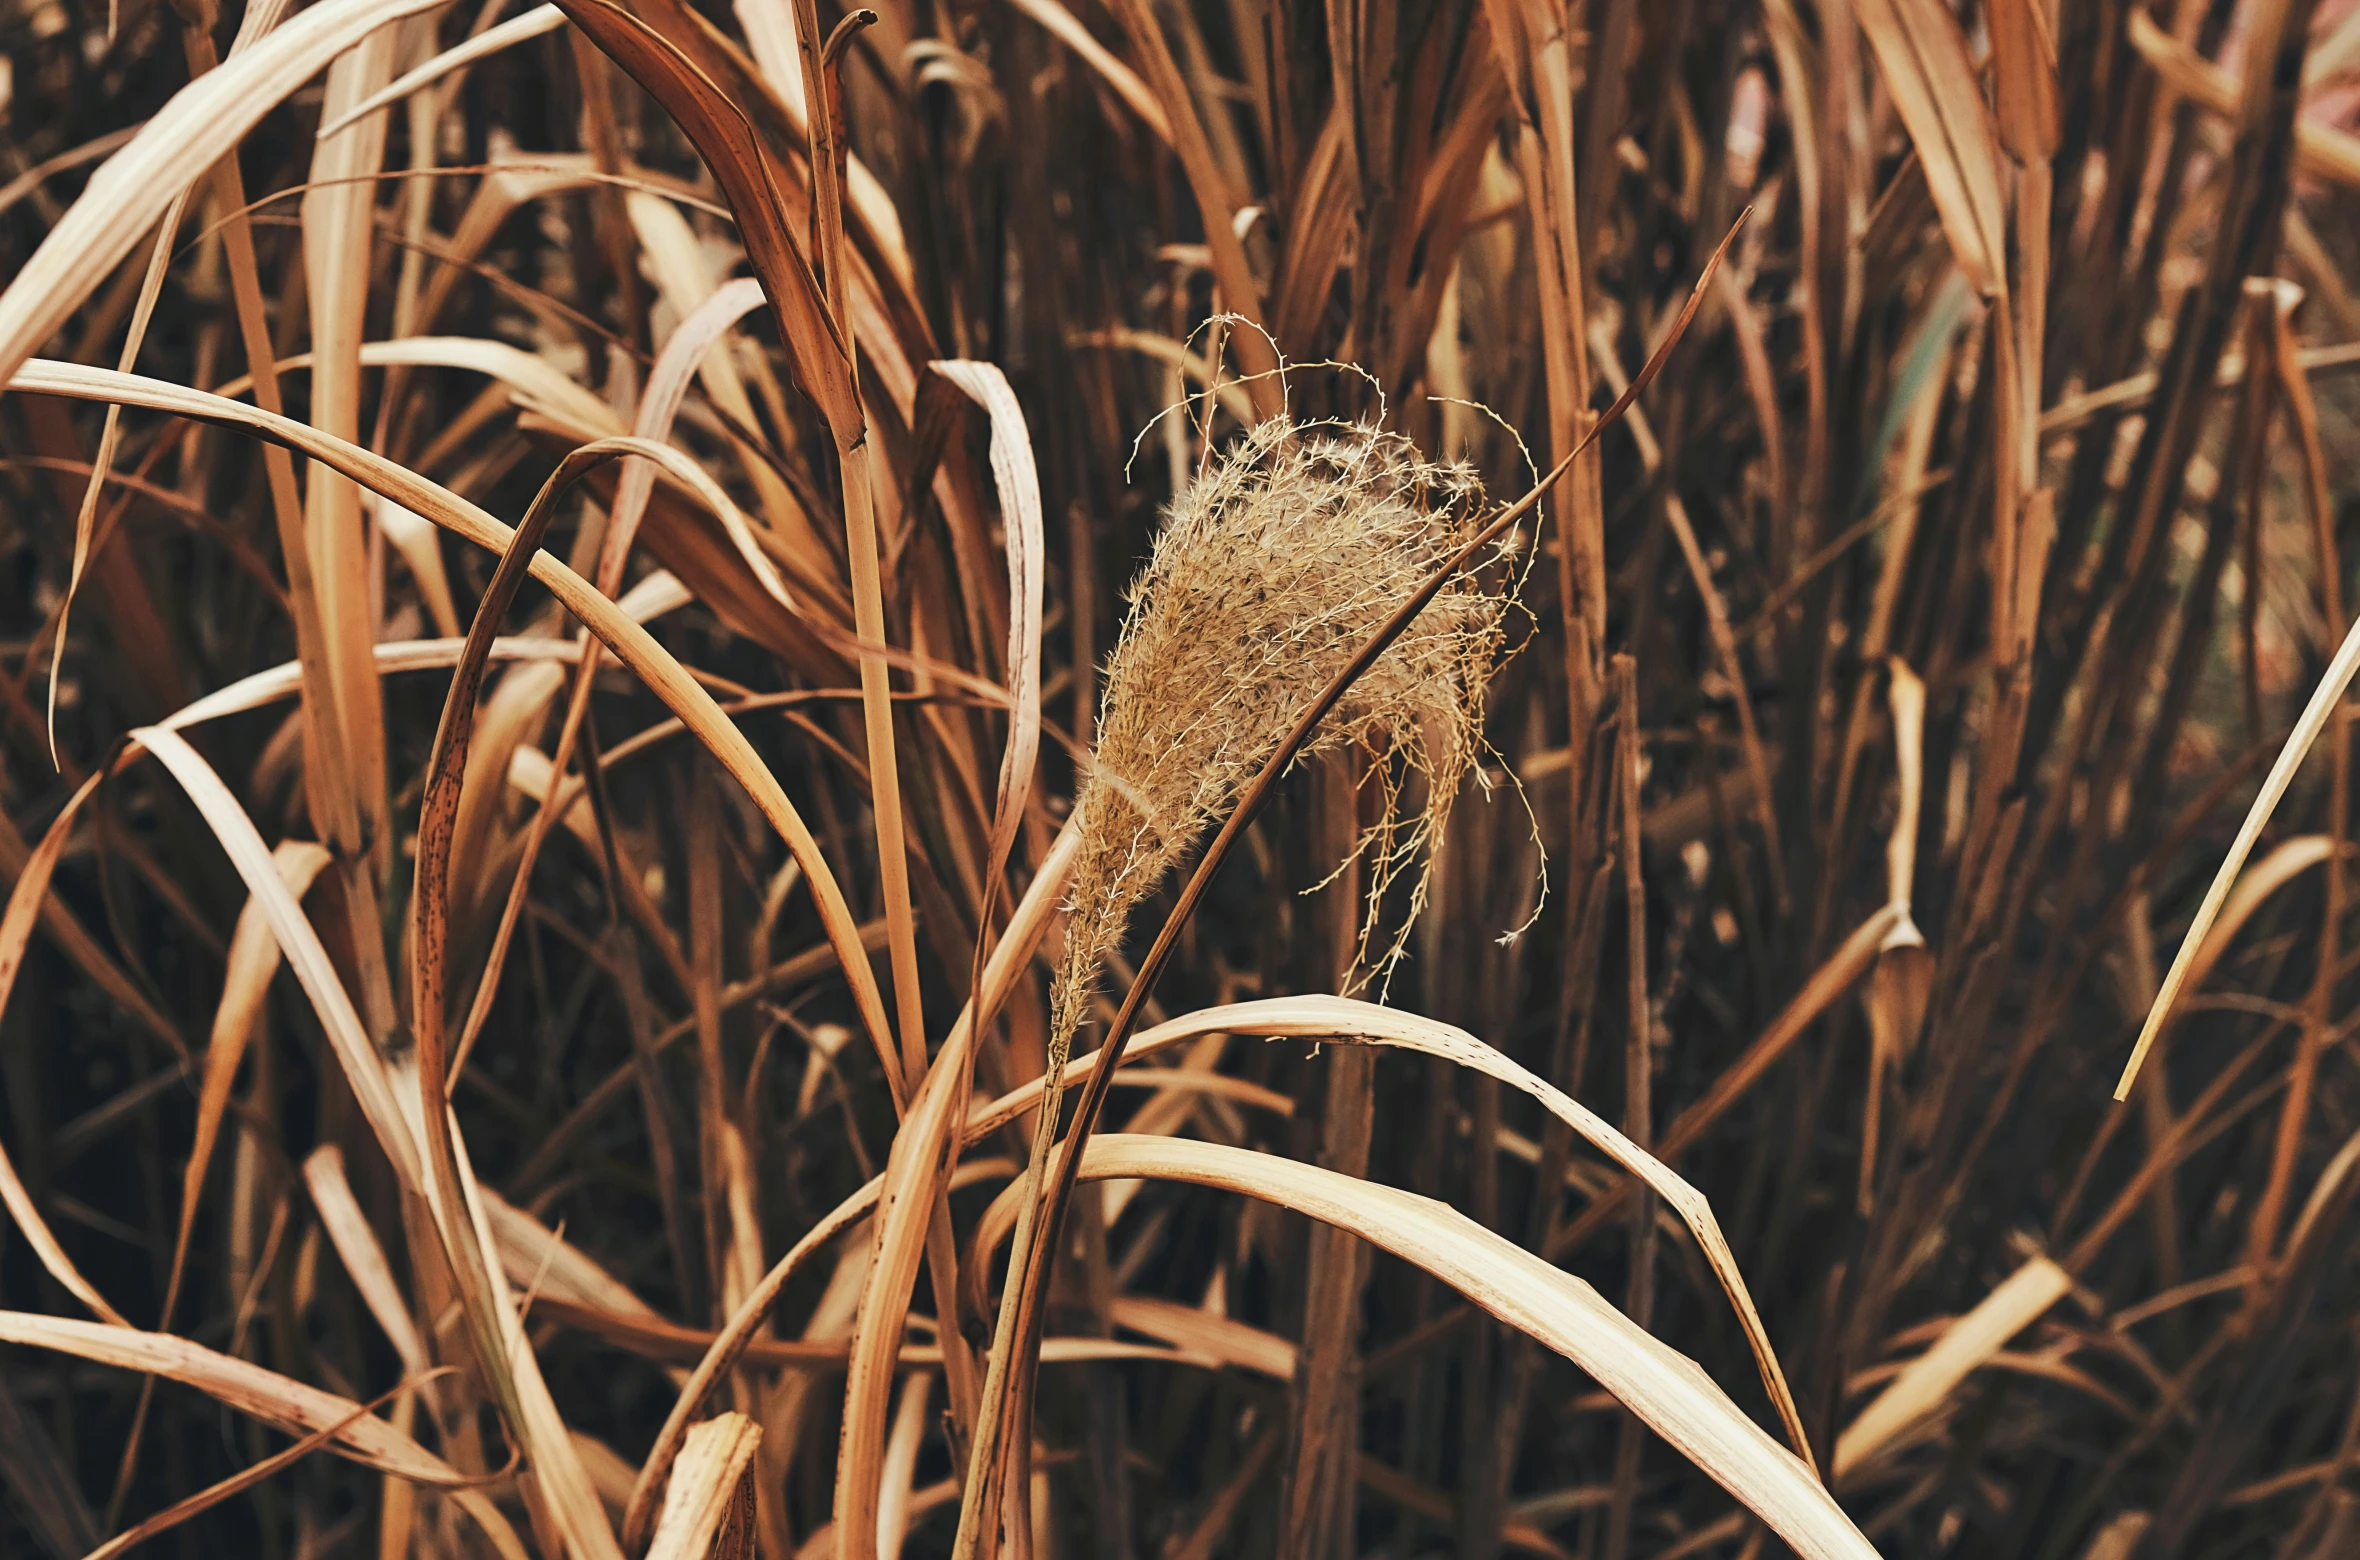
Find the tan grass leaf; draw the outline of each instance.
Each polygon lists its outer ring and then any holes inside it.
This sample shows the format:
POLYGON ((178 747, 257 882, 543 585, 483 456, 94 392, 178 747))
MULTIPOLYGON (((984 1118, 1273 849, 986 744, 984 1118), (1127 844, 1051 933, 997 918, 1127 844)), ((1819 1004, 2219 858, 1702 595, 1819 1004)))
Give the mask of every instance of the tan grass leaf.
POLYGON ((64 1353, 101 1364, 171 1379, 197 1389, 234 1410, 299 1434, 331 1430, 334 1450, 383 1473, 444 1492, 476 1521, 504 1560, 529 1560, 528 1553, 504 1515, 474 1483, 391 1425, 363 1411, 361 1405, 264 1368, 171 1335, 0 1310, 0 1341, 64 1353))
MULTIPOLYGON (((1793 1444, 1807 1457, 1807 1445, 1798 1410, 1740 1271, 1707 1201, 1691 1185, 1609 1123, 1560 1090, 1457 1026, 1354 999, 1321 994, 1253 1001, 1199 1011, 1138 1034, 1126 1050, 1126 1059, 1139 1058, 1206 1033, 1291 1037, 1416 1051, 1473 1070, 1525 1093, 1581 1137, 1659 1194, 1692 1232, 1739 1318, 1771 1399, 1793 1444)), ((1013 1117, 1039 1098, 1041 1083, 1037 1080, 971 1114, 966 1128, 976 1137, 1013 1117)), ((1068 1070, 1083 1076, 1097 1063, 1096 1055, 1070 1060, 1068 1070)))
POLYGON ((2304 835, 2285 840, 2241 879, 2238 873, 2292 772, 2354 673, 2347 656, 2360 664, 2360 622, 2356 624, 2279 757, 2213 881, 2150 1008, 2135 1048, 2115 1091, 2116 1100, 2125 1099, 2150 1049, 2167 1029, 2183 993, 2199 989, 2248 918, 2281 886, 2334 853, 2334 843, 2325 835, 2304 835))
POLYGON ((323 1144, 304 1160, 303 1173, 322 1226, 368 1310, 392 1344, 405 1369, 414 1375, 425 1369, 430 1358, 385 1253, 348 1183, 341 1150, 335 1144, 323 1144))
POLYGON ((250 817, 207 761, 176 732, 148 726, 131 734, 178 780, 245 882, 253 904, 258 905, 313 1007, 368 1123, 406 1187, 423 1192, 416 1146, 396 1101, 385 1067, 317 933, 288 888, 250 817))
MULTIPOLYGON (((2234 121, 2240 113, 2243 88, 2237 78, 2164 30, 2141 10, 2130 16, 2127 35, 2132 47, 2177 92, 2217 116, 2234 121)), ((2296 162, 2299 171, 2346 187, 2360 187, 2360 136, 2306 116, 2298 116, 2295 126, 2296 162)))
MULTIPOLYGON (((669 706, 750 794, 802 866, 857 1003, 874 1036, 889 1035, 876 980, 861 946, 860 930, 817 843, 772 773, 708 694, 665 649, 610 599, 545 551, 534 554, 530 570, 547 588, 669 706)), ((271 440, 338 467, 357 481, 488 550, 504 551, 512 537, 511 529, 465 499, 391 461, 303 424, 195 390, 134 376, 45 361, 27 366, 10 381, 13 389, 91 399, 118 398, 271 440)))
MULTIPOLYGON (((879 1391, 889 1391, 906 1317, 916 1258, 930 1224, 933 1194, 915 1195, 921 1169, 931 1177, 952 1158, 952 1136, 961 1118, 949 1108, 956 1098, 952 1085, 962 1079, 973 1032, 971 1007, 955 1024, 894 1142, 887 1169, 823 1217, 771 1268, 728 1318, 681 1393, 648 1458, 624 1528, 627 1543, 653 1513, 653 1496, 696 1408, 741 1356, 786 1283, 827 1241, 876 1209, 889 1177, 895 1181, 894 1218, 879 1220, 868 1281, 863 1284, 848 1370, 847 1403, 857 1391, 871 1405, 879 1391), (884 1267, 905 1275, 898 1283, 878 1281, 876 1271, 884 1267)), ((1018 974, 1026 968, 1063 895, 1080 840, 1076 821, 1070 817, 1038 869, 984 969, 982 1000, 996 1007, 1018 974)), ((880 1433, 863 1452, 870 1475, 864 1482, 873 1504, 883 1441, 880 1433)), ((839 1453, 838 1496, 844 1493, 843 1467, 853 1460, 849 1447, 839 1453)))
POLYGON ((258 43, 177 92, 122 150, 107 161, 0 297, 0 380, 12 375, 57 331, 160 217, 177 193, 236 146, 257 123, 334 60, 382 26, 433 8, 441 0, 319 0, 258 43))
POLYGON ((1585 1283, 1444 1205, 1407 1192, 1265 1154, 1186 1140, 1099 1133, 1089 1141, 1079 1170, 1084 1178, 1170 1179, 1213 1187, 1271 1202, 1351 1232, 1451 1285, 1487 1312, 1536 1338, 1580 1366, 1682 1455, 1728 1490, 1807 1560, 1867 1560, 1877 1554, 1803 1462, 1758 1428, 1687 1358, 1638 1327, 1585 1283))
POLYGON ((373 112, 408 97, 461 68, 513 46, 556 30, 567 20, 558 6, 545 4, 497 24, 424 62, 338 115, 324 120, 315 137, 323 142, 373 112))
POLYGON ((663 1510, 645 1560, 750 1560, 753 1554, 754 1498, 750 1477, 754 1455, 762 1436, 761 1427, 743 1414, 727 1413, 693 1427, 673 1468, 663 1510))
POLYGON ((748 257, 777 314, 780 330, 803 386, 826 416, 840 451, 852 449, 866 428, 840 325, 831 316, 809 262, 786 227, 784 202, 770 163, 744 111, 672 41, 611 0, 559 0, 573 22, 666 108, 702 155, 735 213, 748 257))
MULTIPOLYGON (((198 1201, 230 1097, 231 1089, 281 960, 279 945, 264 911, 250 902, 241 912, 232 936, 224 982, 206 1054, 192 1142, 183 1176, 181 1212, 162 1313, 168 1327, 183 1274, 198 1201)), ((330 859, 325 849, 312 842, 282 841, 272 856, 288 892, 299 902, 330 859)), ((419 1366, 405 1357, 413 1372, 419 1366)))
POLYGON ((1220 294, 1220 307, 1239 316, 1246 325, 1231 337, 1239 364, 1245 370, 1246 393, 1260 419, 1285 410, 1285 387, 1276 374, 1281 365, 1263 325, 1261 298, 1236 225, 1236 203, 1221 172, 1185 80, 1161 31, 1162 24, 1149 0, 1114 0, 1113 7, 1145 69, 1145 77, 1164 108, 1170 131, 1169 140, 1179 157, 1200 211, 1220 294))
POLYGON ((2005 292, 2006 211, 1990 114, 1983 101, 1963 33, 1949 9, 1933 0, 1864 0, 1857 11, 1897 110, 1919 155, 1927 183, 1958 264, 1976 290, 1987 297, 2005 292))
POLYGON ((1174 145, 1173 128, 1155 94, 1140 77, 1108 50, 1060 0, 1011 0, 1017 8, 1081 57, 1161 141, 1174 145))
POLYGON ((414 1377, 368 1405, 355 1405, 345 1419, 310 1433, 290 1446, 164 1509, 90 1551, 83 1560, 109 1560, 266 1480, 270 1476, 321 1449, 362 1418, 371 1416, 377 1407, 424 1384, 414 1377))
MULTIPOLYGON (((71 796, 21 870, 0 923, 0 1010, 4 1008, 23 967, 26 950, 58 861, 71 834, 74 817, 103 779, 103 771, 88 778, 71 796)), ((56 1240, 5 1150, 0 1145, 0 1202, 14 1219, 47 1272, 95 1314, 114 1326, 130 1325, 81 1274, 56 1240)))
POLYGON ((1293 1382, 1298 1352, 1294 1343, 1273 1333, 1194 1307, 1154 1297, 1119 1295, 1110 1304, 1110 1318, 1116 1326, 1144 1334, 1175 1346, 1279 1381, 1293 1382))
POLYGON ((1841 1433, 1834 1458, 1834 1474, 1839 1481, 1945 1401, 1970 1372, 1990 1358, 2069 1290, 2072 1281, 2064 1269, 2046 1256, 2035 1256, 1943 1332, 1934 1345, 1907 1365, 1891 1384, 1841 1433))

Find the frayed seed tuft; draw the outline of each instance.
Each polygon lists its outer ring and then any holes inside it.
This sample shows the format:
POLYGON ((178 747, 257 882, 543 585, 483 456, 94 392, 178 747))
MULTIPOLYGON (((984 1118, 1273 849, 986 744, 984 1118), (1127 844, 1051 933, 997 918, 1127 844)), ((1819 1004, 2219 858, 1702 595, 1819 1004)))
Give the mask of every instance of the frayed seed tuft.
MULTIPOLYGON (((1212 464, 1172 505, 1151 559, 1127 594, 1132 608, 1107 668, 1096 765, 1081 794, 1082 840, 1070 892, 1066 942, 1053 995, 1052 1048, 1061 1060, 1133 909, 1227 809, 1345 662, 1477 528, 1483 507, 1482 485, 1468 466, 1427 462, 1406 437, 1364 426, 1296 424, 1268 419, 1212 464)), ((1504 647, 1508 588, 1471 570, 1449 584, 1358 682, 1304 753, 1361 746, 1382 758, 1368 769, 1383 802, 1353 853, 1367 865, 1368 898, 1354 986, 1391 966, 1425 897, 1424 862, 1481 750, 1483 688, 1504 647), (1372 959, 1381 907, 1411 873, 1403 923, 1372 959)), ((1490 563, 1514 560, 1505 544, 1490 563)))

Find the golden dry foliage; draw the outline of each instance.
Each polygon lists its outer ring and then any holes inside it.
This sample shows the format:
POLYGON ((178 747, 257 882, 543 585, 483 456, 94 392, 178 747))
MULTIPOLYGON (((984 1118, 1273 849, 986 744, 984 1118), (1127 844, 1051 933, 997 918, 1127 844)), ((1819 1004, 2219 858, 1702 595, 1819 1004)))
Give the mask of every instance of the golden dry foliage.
MULTIPOLYGON (((1471 468, 1427 462, 1405 437, 1371 427, 1301 428, 1282 415, 1264 420, 1213 459, 1171 503, 1147 563, 1126 594, 1131 608, 1107 664, 1091 774, 1076 801, 1081 832, 1051 1009, 1052 1042, 1062 1056, 1136 907, 1220 819, 1347 660, 1475 533, 1483 489, 1471 468)), ((1351 852, 1364 873, 1370 916, 1382 913, 1385 895, 1446 829, 1452 806, 1480 756, 1485 688, 1504 645, 1505 581, 1458 575, 1367 670, 1301 756, 1355 749, 1374 756, 1375 806, 1351 852), (1390 760, 1414 772, 1421 796, 1407 804, 1390 760)), ((1411 920, 1426 897, 1422 873, 1409 888, 1411 920)), ((1389 966, 1407 926, 1375 962, 1389 966)), ((1365 965, 1373 921, 1359 944, 1365 965)))
POLYGON ((2349 716, 2360 435, 2360 0, 976 0, 558 0, 0 0, 0 1554, 649 1560, 1846 1556, 2333 1560, 2360 1548, 2360 1071, 2349 716))

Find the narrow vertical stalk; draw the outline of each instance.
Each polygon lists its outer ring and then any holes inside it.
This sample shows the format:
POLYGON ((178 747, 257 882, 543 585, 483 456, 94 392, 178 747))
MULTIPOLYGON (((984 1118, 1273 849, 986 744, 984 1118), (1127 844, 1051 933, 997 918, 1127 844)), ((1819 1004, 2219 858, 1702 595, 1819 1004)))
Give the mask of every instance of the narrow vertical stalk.
MULTIPOLYGON (((1646 949, 1646 900, 1642 866, 1639 715, 1635 660, 1618 653, 1609 671, 1618 706, 1616 769, 1628 953, 1628 1022, 1625 1062, 1624 1132, 1641 1150, 1651 1147, 1652 1053, 1646 949)), ((1607 1560, 1625 1560, 1630 1551, 1631 1520, 1646 1432, 1635 1416, 1623 1415, 1605 1546, 1607 1560)), ((1651 1320, 1656 1243, 1656 1197, 1642 1188, 1629 1204, 1630 1271, 1625 1310, 1644 1329, 1651 1320)))
MULTIPOLYGON (((898 765, 892 721, 889 668, 883 654, 886 630, 875 514, 875 483, 871 444, 864 429, 847 445, 839 434, 838 451, 856 632, 863 644, 859 666, 882 899, 885 911, 905 1097, 913 1097, 926 1072, 926 1049, 898 765)), ((857 334, 851 312, 842 213, 842 158, 845 148, 831 42, 820 35, 815 0, 795 0, 811 131, 813 260, 855 384, 859 383, 857 334)))
MULTIPOLYGON (((1361 1296, 1368 1269, 1367 1248, 1358 1238, 1331 1226, 1316 1223, 1309 1229, 1302 1330, 1295 1383, 1296 1433, 1282 1511, 1279 1553, 1309 1560, 1347 1560, 1355 1553, 1352 1537, 1359 1437, 1361 1296)), ((1325 1051, 1319 1164, 1356 1177, 1368 1174, 1372 1146, 1374 1053, 1363 1047, 1339 1046, 1325 1051)), ((1364 756, 1353 752, 1322 770, 1320 849, 1332 859, 1347 855, 1358 832, 1357 789, 1346 766, 1362 765, 1364 756)), ((1356 951, 1363 876, 1356 861, 1329 887, 1326 930, 1339 989, 1348 989, 1356 951)))

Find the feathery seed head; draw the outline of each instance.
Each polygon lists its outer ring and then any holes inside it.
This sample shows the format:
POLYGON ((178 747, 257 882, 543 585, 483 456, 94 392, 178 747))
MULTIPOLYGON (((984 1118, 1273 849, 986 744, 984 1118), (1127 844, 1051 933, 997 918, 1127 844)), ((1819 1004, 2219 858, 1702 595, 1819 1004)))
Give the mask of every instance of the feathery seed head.
MULTIPOLYGON (((1081 794, 1082 835, 1054 1001, 1052 1036, 1061 1053, 1079 1024, 1106 956, 1120 943, 1131 910, 1228 807, 1347 660, 1475 530, 1484 504, 1481 484, 1468 466, 1427 462, 1406 437, 1361 425, 1299 425, 1274 417, 1219 457, 1173 502, 1151 558, 1128 592, 1130 613, 1106 670, 1096 765, 1081 794)), ((1407 914, 1422 905, 1424 847, 1442 830, 1455 794, 1480 753, 1483 687, 1503 648, 1507 590, 1470 570, 1451 581, 1373 665, 1316 734, 1305 753, 1361 746, 1386 757, 1370 767, 1383 803, 1354 850, 1368 865, 1368 914, 1360 945, 1362 979, 1393 962, 1407 925, 1370 961, 1377 908, 1404 873, 1418 867, 1407 914), (1421 802, 1405 795, 1409 775, 1423 776, 1421 802)))

